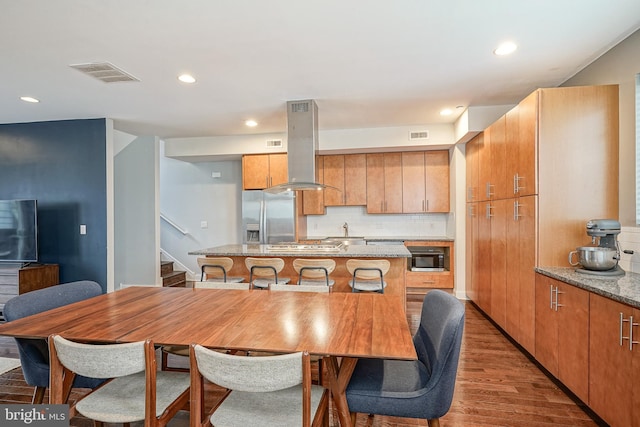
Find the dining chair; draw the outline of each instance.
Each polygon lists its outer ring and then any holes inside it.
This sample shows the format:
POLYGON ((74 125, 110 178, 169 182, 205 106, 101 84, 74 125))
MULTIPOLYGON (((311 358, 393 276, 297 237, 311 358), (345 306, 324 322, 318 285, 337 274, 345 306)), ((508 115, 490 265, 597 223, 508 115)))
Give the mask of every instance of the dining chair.
POLYGON ((384 289, 387 285, 384 277, 387 273, 390 267, 390 262, 385 259, 349 259, 346 263, 346 267, 348 271, 352 276, 349 284, 353 292, 359 292, 364 291, 384 293, 384 289))
POLYGON ((378 414, 397 417, 426 419, 430 427, 439 427, 439 418, 448 412, 452 402, 460 351, 465 314, 464 305, 453 296, 441 290, 433 290, 428 292, 423 301, 420 324, 413 338, 418 360, 412 361, 376 359, 359 359, 346 390, 348 406, 352 414, 352 421, 355 426, 356 413, 378 414))
POLYGON ((219 353, 193 343, 190 350, 191 376, 191 398, 190 403, 192 426, 212 426, 242 427, 256 425, 264 427, 298 426, 328 426, 328 391, 322 387, 311 384, 311 370, 308 352, 300 352, 273 356, 257 357, 246 357, 219 353), (207 412, 204 407, 204 379, 228 390, 223 398, 207 412))
POLYGON ((290 278, 282 277, 278 277, 278 273, 281 272, 285 264, 283 258, 267 258, 247 257, 245 260, 245 264, 250 273, 249 282, 254 288, 267 289, 270 283, 285 284, 289 283, 290 278))
MULTIPOLYGON (((97 296, 102 294, 102 288, 98 283, 91 281, 75 281, 33 291, 14 297, 6 302, 3 312, 5 318, 8 322, 97 296)), ((49 351, 46 339, 33 339, 15 338, 25 382, 34 388, 32 399, 32 404, 42 404, 50 377, 49 351)), ((72 388, 94 388, 101 384, 104 380, 77 375, 72 385, 66 392, 67 398, 72 388)))
POLYGON ((293 260, 292 264, 294 269, 299 275, 297 283, 299 285, 321 285, 332 286, 336 282, 329 277, 336 267, 336 262, 332 259, 314 259, 298 258, 293 260))
POLYGON ((244 277, 229 277, 226 272, 230 271, 234 263, 233 259, 226 257, 199 257, 197 260, 201 273, 200 281, 206 281, 230 283, 239 283, 244 281, 244 277))
POLYGON ((61 399, 63 384, 68 376, 77 374, 110 380, 73 403, 69 410, 69 417, 79 414, 98 423, 128 423, 143 421, 146 427, 164 427, 174 415, 187 404, 190 394, 190 376, 186 373, 157 371, 154 345, 151 340, 119 344, 86 344, 68 340, 59 335, 50 335, 49 340, 49 347, 51 358, 51 376, 50 403, 55 404, 63 403, 61 399))
MULTIPOLYGON (((185 357, 189 356, 189 346, 173 345, 161 346, 161 369, 164 371, 188 371, 188 369, 176 367, 170 367, 168 361, 169 355, 173 355, 185 357)), ((193 287, 197 289, 225 289, 248 290, 250 289, 250 283, 215 282, 210 282, 208 281, 204 282, 194 282, 193 287)))

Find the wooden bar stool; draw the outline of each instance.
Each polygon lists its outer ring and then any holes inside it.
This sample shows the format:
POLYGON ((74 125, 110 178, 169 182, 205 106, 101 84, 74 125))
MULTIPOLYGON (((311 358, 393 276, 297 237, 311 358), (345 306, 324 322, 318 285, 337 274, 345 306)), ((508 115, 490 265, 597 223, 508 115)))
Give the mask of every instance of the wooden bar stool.
POLYGON ((346 267, 352 277, 349 283, 353 292, 358 292, 363 291, 384 293, 384 289, 388 284, 384 281, 384 277, 387 273, 390 267, 390 261, 381 259, 368 260, 356 259, 349 259, 346 263, 346 267))
POLYGON ((270 284, 289 284, 290 278, 282 277, 278 277, 278 273, 283 269, 285 264, 283 258, 261 258, 247 257, 245 260, 245 264, 250 273, 249 282, 255 288, 267 289, 270 284), (255 275, 257 278, 253 279, 255 275))
POLYGON ((200 282, 206 281, 230 283, 238 283, 243 282, 244 278, 242 277, 231 277, 227 276, 227 272, 233 267, 233 259, 226 257, 201 257, 196 260, 201 270, 201 275, 200 282))
POLYGON ((300 258, 293 261, 293 267, 299 275, 297 283, 299 285, 309 285, 314 286, 321 285, 332 286, 335 282, 334 280, 329 278, 329 276, 334 270, 336 266, 336 262, 332 259, 304 259, 300 258))

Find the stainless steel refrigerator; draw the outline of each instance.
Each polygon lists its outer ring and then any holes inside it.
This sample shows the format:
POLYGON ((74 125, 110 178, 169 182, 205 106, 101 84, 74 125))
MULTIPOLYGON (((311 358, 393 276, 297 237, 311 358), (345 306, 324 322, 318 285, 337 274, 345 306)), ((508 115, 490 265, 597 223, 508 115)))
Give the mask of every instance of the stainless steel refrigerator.
POLYGON ((243 191, 242 196, 242 235, 243 243, 255 243, 270 244, 295 241, 296 221, 295 193, 290 191, 274 194, 256 190, 254 191, 243 191))

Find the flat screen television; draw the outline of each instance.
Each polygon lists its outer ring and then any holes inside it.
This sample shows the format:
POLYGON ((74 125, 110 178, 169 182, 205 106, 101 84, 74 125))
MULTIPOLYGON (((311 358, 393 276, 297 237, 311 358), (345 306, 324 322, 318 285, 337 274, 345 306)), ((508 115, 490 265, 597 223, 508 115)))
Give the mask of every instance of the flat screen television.
POLYGON ((38 249, 37 204, 36 200, 0 200, 0 263, 9 262, 20 262, 25 263, 38 261, 38 249))

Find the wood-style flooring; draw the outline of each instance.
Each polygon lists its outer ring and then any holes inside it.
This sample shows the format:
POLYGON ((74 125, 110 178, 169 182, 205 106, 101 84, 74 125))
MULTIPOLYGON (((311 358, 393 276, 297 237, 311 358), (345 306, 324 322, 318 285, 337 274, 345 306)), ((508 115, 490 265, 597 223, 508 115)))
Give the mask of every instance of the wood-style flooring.
MULTIPOLYGON (((466 303, 466 320, 454 399, 450 411, 440 421, 441 427, 481 427, 604 426, 601 420, 592 417, 564 391, 550 379, 524 354, 509 340, 471 303, 466 303)), ((25 385, 20 368, 0 376, 0 403, 30 403, 32 388, 25 385)), ((369 426, 376 427, 395 426, 399 427, 426 426, 426 420, 405 419, 383 416, 370 417, 366 414, 358 414, 357 427, 369 426)), ((408 301, 407 317, 413 333, 419 323, 421 300, 408 301)), ((12 338, 0 337, 0 357, 18 357, 16 348, 12 338)), ((179 414, 168 426, 172 427, 188 427, 188 413, 179 414)), ((92 426, 91 422, 81 417, 71 419, 71 426, 92 426)), ((208 401, 212 402, 220 395, 214 386, 208 389, 208 401)), ((338 426, 337 417, 331 416, 331 426, 338 426)), ((73 394, 72 398, 79 396, 79 392, 73 394)))

